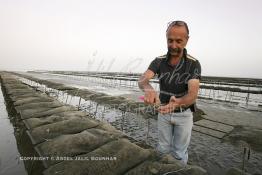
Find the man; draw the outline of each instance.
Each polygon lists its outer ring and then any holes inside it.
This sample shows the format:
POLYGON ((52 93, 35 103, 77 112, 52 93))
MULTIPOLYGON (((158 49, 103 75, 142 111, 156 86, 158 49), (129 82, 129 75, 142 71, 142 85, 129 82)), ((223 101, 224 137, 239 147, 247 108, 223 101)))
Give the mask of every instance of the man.
POLYGON ((188 158, 188 154, 187 149, 189 145, 193 123, 193 117, 192 113, 195 109, 195 102, 197 98, 201 75, 201 67, 199 61, 187 54, 186 46, 189 38, 189 30, 187 24, 182 21, 173 21, 167 26, 166 35, 168 51, 167 54, 156 58, 152 61, 148 69, 140 78, 138 83, 140 88, 145 92, 144 102, 148 104, 155 104, 162 103, 158 109, 158 131, 159 141, 157 149, 162 153, 170 153, 175 158, 179 160, 184 164, 187 164, 188 158), (157 93, 149 83, 149 80, 153 78, 156 74, 158 75, 160 87, 160 103, 157 93))

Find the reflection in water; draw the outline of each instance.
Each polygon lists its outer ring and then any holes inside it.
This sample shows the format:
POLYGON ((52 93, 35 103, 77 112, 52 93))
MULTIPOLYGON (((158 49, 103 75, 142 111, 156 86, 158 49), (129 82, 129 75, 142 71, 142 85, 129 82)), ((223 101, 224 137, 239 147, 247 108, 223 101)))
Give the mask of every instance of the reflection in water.
POLYGON ((20 161, 19 156, 20 158, 20 155, 18 151, 17 142, 15 136, 16 132, 17 134, 16 127, 12 125, 11 121, 15 119, 11 116, 8 116, 8 112, 7 112, 5 103, 2 91, 0 91, 0 140, 1 138, 0 145, 0 175, 17 175, 15 174, 23 175, 27 175, 27 173, 25 169, 23 161, 20 161))

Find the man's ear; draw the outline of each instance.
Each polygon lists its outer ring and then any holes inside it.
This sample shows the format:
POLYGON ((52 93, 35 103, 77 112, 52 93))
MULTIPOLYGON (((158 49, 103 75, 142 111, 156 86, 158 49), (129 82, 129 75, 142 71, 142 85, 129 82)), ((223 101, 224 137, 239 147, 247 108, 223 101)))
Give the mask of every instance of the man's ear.
POLYGON ((189 39, 189 36, 187 36, 186 40, 187 38, 185 45, 186 46, 189 39))

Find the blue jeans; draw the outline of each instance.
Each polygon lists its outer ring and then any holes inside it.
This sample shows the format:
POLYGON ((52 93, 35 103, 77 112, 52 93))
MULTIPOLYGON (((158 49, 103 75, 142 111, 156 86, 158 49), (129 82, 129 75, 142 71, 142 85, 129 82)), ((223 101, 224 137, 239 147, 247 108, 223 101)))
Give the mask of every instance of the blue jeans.
POLYGON ((158 114, 158 138, 159 140, 157 148, 161 153, 169 153, 176 159, 181 161, 182 162, 180 163, 187 164, 188 158, 188 152, 187 150, 190 142, 192 126, 193 126, 193 117, 192 113, 189 109, 185 111, 180 113, 158 114))

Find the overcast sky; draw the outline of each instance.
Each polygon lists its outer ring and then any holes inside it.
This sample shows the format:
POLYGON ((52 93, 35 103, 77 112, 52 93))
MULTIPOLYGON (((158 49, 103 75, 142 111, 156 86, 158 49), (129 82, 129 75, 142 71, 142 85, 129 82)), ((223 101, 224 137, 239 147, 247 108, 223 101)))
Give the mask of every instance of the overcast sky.
POLYGON ((188 23, 190 31, 190 37, 187 47, 188 53, 197 58, 202 63, 202 75, 217 76, 251 77, 262 78, 262 19, 262 0, 152 0, 82 0, 0 0, 0 70, 74 70, 85 71, 89 70, 106 71, 144 72, 155 57, 167 53, 165 33, 168 22, 174 20, 183 20, 188 23))

